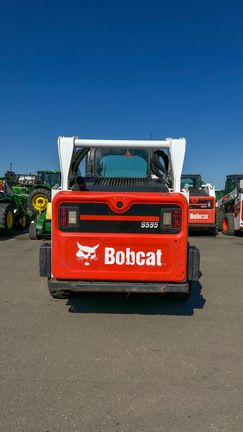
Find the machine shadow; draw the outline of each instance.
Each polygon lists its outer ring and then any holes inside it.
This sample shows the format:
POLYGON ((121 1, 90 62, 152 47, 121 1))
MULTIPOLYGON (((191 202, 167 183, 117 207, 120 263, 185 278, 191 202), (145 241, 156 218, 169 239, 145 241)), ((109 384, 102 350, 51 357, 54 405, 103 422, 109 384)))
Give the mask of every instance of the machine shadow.
POLYGON ((198 282, 194 282, 193 285, 190 297, 185 301, 181 301, 176 295, 166 294, 136 294, 132 293, 128 295, 127 293, 84 293, 76 294, 67 301, 67 305, 70 313, 92 313, 115 314, 122 314, 157 315, 165 315, 192 316, 194 313, 194 309, 202 309, 206 301, 201 294, 202 285, 198 282))
POLYGON ((216 238, 218 235, 218 231, 215 235, 215 233, 210 233, 209 231, 205 230, 193 230, 189 231, 189 242, 190 240, 190 236, 191 238, 196 237, 207 237, 214 238, 212 237, 216 238))
POLYGON ((243 231, 236 231, 235 234, 236 237, 243 238, 243 231))
POLYGON ((28 232, 27 228, 26 230, 16 231, 18 230, 14 231, 11 235, 4 235, 0 236, 0 241, 5 241, 10 240, 28 233, 28 232))

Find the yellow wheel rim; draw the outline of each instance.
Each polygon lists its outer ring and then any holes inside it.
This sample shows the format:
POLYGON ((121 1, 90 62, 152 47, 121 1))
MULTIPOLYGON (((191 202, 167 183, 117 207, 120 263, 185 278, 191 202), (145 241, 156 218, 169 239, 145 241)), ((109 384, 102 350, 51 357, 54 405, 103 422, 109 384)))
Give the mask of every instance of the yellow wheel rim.
POLYGON ((22 219, 22 225, 24 229, 26 225, 26 216, 24 215, 22 219))
POLYGON ((37 210, 40 211, 44 210, 47 206, 48 202, 48 200, 46 196, 42 194, 38 194, 34 196, 32 202, 33 207, 37 210))
POLYGON ((6 222, 7 224, 7 228, 10 229, 12 228, 13 224, 13 213, 10 211, 8 211, 7 216, 6 222))

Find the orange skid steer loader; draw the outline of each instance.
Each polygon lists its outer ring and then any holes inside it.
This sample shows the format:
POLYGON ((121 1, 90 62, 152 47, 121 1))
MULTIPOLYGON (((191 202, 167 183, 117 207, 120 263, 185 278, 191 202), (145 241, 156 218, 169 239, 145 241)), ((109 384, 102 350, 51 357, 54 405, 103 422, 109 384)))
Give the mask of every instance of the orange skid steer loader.
POLYGON ((189 232, 194 230, 201 231, 206 231, 210 234, 216 235, 215 208, 215 187, 209 183, 206 184, 202 182, 200 175, 196 174, 185 174, 181 176, 181 189, 186 188, 189 192, 189 232))
POLYGON ((61 173, 61 188, 52 191, 52 242, 41 245, 40 252, 40 275, 48 278, 48 284, 51 295, 55 298, 67 298, 74 292, 97 292, 178 293, 185 297, 189 296, 193 282, 199 278, 199 249, 188 244, 188 196, 181 192, 181 177, 186 145, 185 139, 167 139, 163 141, 93 140, 59 137, 58 144, 61 173))

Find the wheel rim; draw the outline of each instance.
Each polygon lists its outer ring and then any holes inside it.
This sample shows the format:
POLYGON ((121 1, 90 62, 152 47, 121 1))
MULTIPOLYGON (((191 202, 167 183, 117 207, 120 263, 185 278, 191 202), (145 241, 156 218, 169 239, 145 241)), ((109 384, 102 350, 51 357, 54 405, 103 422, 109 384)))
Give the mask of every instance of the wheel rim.
POLYGON ((226 232, 228 228, 228 222, 226 218, 224 218, 223 223, 223 230, 226 232))
POLYGON ((32 201, 32 204, 35 209, 39 211, 43 210, 47 207, 48 201, 47 197, 45 195, 39 194, 37 195, 35 195, 32 201))
POLYGON ((24 215, 22 219, 22 225, 24 229, 26 226, 26 216, 24 215))
POLYGON ((7 224, 7 228, 10 229, 12 228, 13 224, 13 213, 10 211, 8 211, 7 216, 6 222, 7 224))

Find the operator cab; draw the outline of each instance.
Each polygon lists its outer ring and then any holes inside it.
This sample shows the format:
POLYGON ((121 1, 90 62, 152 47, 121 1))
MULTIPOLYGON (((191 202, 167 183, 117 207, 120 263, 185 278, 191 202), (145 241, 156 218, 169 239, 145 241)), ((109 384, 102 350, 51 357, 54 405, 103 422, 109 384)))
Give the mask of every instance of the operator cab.
POLYGON ((181 176, 181 188, 183 189, 184 187, 188 189, 190 193, 190 196, 207 196, 208 194, 201 186, 202 184, 201 175, 185 175, 185 174, 181 176))
POLYGON ((61 176, 60 172, 52 171, 37 171, 38 175, 38 180, 39 184, 45 185, 49 185, 52 187, 53 187, 58 184, 60 185, 61 181, 61 176))
POLYGON ((225 192, 227 193, 231 193, 236 187, 239 193, 243 193, 243 175, 229 175, 226 177, 225 192))
POLYGON ((160 150, 154 151, 150 149, 114 148, 92 148, 85 152, 81 153, 79 158, 77 152, 73 159, 73 166, 72 179, 77 178, 78 165, 82 164, 80 170, 82 173, 84 165, 82 161, 85 157, 85 174, 84 178, 87 190, 90 191, 138 192, 168 192, 170 183, 168 179, 168 156, 164 151, 160 150))

